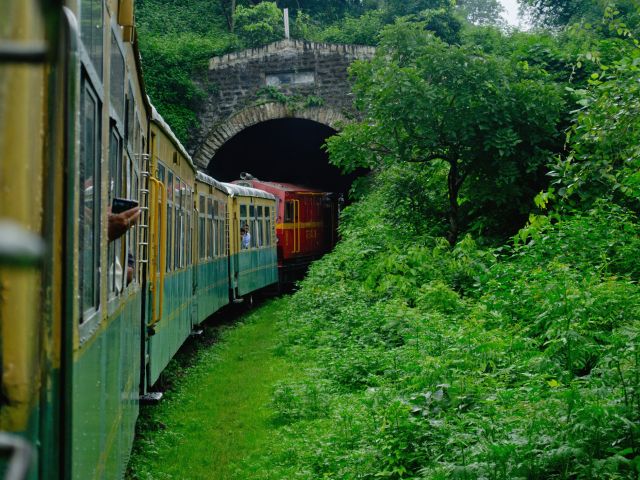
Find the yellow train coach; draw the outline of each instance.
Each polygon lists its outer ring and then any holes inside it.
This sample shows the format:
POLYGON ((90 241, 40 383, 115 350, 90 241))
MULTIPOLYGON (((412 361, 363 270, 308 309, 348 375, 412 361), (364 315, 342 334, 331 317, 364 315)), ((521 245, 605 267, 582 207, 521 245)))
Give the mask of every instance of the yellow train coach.
POLYGON ((141 77, 133 14, 133 0, 5 0, 0 25, 0 474, 11 479, 110 479, 123 477, 133 438, 140 400, 149 394, 167 363, 197 325, 222 306, 277 281, 274 226, 275 198, 262 191, 224 184, 196 171, 190 156, 147 98, 141 77), (250 225, 262 241, 243 250, 239 231, 242 221, 250 225))

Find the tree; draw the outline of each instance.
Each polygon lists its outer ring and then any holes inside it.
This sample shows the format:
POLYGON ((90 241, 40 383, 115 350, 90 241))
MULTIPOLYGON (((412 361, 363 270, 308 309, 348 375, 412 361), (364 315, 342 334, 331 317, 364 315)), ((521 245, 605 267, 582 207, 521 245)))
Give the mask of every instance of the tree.
POLYGON ((458 9, 462 11, 468 21, 477 25, 495 25, 501 23, 501 14, 503 13, 504 9, 498 0, 458 0, 457 5, 458 9))
POLYGON ((220 7, 225 18, 230 32, 234 34, 235 25, 236 0, 219 0, 220 4, 220 7))
POLYGON ((246 46, 251 47, 257 47, 271 43, 284 38, 284 27, 282 19, 282 12, 277 6, 275 2, 263 2, 251 7, 245 7, 240 4, 237 8, 235 18, 236 31, 237 35, 241 38, 246 46))
POLYGON ((640 212, 640 86, 638 80, 640 73, 640 43, 630 38, 622 45, 616 42, 619 48, 619 57, 609 65, 600 64, 596 72, 592 74, 587 87, 576 91, 580 108, 575 111, 574 123, 569 133, 571 152, 566 158, 559 159, 552 171, 559 194, 567 205, 584 209, 603 199, 607 202, 620 204, 640 212))
POLYGON ((626 17, 636 28, 638 25, 638 8, 637 0, 613 0, 609 2, 605 2, 600 0, 519 0, 520 4, 530 13, 534 21, 539 25, 555 27, 568 25, 582 21, 591 22, 600 22, 605 14, 606 7, 613 5, 620 11, 623 17, 626 17))
POLYGON ((487 222, 519 213, 528 207, 539 186, 535 181, 550 160, 559 135, 557 130, 563 103, 558 87, 542 71, 501 58, 485 54, 471 46, 453 46, 445 44, 424 30, 424 25, 400 21, 385 29, 375 59, 370 62, 356 62, 352 68, 355 81, 356 107, 363 112, 364 121, 345 126, 342 132, 327 141, 331 162, 348 172, 361 167, 373 168, 397 162, 416 162, 435 167, 445 161, 448 166, 447 174, 449 241, 454 246, 464 225, 480 216, 479 210, 489 211, 487 222))

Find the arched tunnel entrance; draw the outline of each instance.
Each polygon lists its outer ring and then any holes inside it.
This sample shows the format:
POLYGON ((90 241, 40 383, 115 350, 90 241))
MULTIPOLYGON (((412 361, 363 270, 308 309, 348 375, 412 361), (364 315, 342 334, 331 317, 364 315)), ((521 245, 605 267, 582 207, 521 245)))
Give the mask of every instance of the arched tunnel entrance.
POLYGON ((260 180, 291 183, 338 193, 347 194, 355 175, 343 176, 339 169, 329 164, 327 153, 321 148, 327 138, 337 133, 334 129, 325 125, 311 120, 294 118, 286 118, 265 121, 249 127, 234 136, 219 149, 209 164, 208 173, 215 178, 224 181, 232 181, 238 179, 241 172, 248 172, 260 180))

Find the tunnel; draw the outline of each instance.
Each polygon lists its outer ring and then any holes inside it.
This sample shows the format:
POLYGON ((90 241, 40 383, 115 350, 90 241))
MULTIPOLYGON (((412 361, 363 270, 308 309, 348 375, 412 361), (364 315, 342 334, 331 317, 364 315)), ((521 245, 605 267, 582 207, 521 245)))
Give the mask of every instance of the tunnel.
POLYGON ((288 183, 320 189, 326 191, 347 194, 355 175, 343 176, 338 168, 329 164, 328 154, 321 147, 328 138, 337 132, 332 128, 312 120, 292 118, 265 121, 246 128, 226 142, 216 153, 209 164, 208 173, 216 179, 227 182, 239 179, 240 172, 247 172, 261 180, 288 183))

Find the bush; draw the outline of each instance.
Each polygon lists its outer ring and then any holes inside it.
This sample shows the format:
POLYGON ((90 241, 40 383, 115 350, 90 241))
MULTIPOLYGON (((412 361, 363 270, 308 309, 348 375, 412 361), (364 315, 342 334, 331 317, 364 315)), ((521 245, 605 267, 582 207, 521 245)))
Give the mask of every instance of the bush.
POLYGON ((254 6, 246 7, 238 5, 235 18, 236 32, 246 47, 256 48, 280 40, 284 39, 284 28, 282 18, 282 13, 275 2, 262 2, 254 6))

